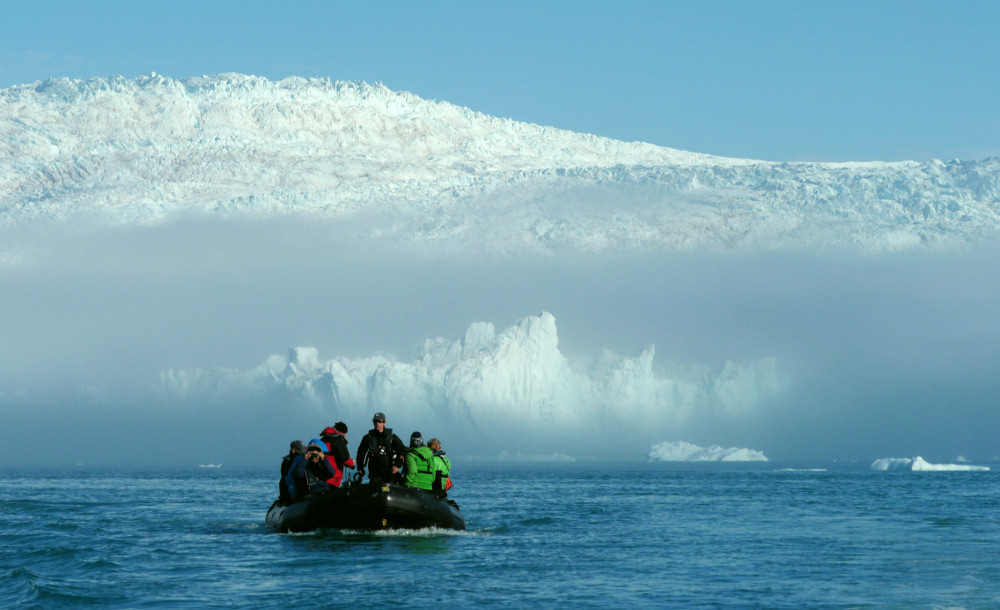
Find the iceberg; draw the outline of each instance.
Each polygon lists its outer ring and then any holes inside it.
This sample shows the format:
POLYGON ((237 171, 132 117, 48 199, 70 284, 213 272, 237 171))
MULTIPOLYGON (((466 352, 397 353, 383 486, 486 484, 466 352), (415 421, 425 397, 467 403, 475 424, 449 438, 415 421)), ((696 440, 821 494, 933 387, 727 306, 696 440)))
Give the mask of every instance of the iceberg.
POLYGON ((934 464, 926 462, 922 457, 918 456, 914 458, 883 458, 875 460, 871 466, 871 470, 882 471, 917 471, 922 472, 945 471, 989 471, 990 467, 965 464, 934 464))
POLYGON ((773 357, 741 365, 729 362, 716 371, 706 367, 654 366, 654 346, 649 346, 634 357, 622 357, 606 351, 600 359, 570 360, 560 351, 555 317, 549 312, 523 318, 511 327, 499 331, 490 323, 473 323, 460 340, 428 339, 416 348, 410 361, 401 361, 388 355, 322 360, 314 347, 291 348, 288 357, 272 356, 259 366, 245 371, 225 368, 167 370, 153 388, 164 400, 233 403, 248 396, 267 396, 284 403, 308 403, 349 418, 367 419, 372 411, 404 411, 418 419, 494 428, 498 425, 514 427, 557 419, 565 426, 591 428, 596 420, 607 424, 641 420, 662 425, 677 425, 699 409, 714 418, 738 419, 755 410, 762 401, 782 391, 787 385, 786 375, 780 372, 773 357))
POLYGON ((705 448, 683 441, 666 441, 651 447, 649 454, 649 461, 725 461, 729 462, 768 461, 767 457, 760 451, 743 448, 732 448, 726 449, 715 445, 705 448))

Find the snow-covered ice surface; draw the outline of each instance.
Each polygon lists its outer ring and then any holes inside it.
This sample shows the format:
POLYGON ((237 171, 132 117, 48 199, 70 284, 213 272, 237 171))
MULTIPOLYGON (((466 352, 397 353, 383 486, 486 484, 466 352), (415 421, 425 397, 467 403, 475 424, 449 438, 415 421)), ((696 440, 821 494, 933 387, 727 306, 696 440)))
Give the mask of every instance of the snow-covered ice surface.
POLYGON ((989 471, 990 467, 965 464, 935 464, 926 462, 922 457, 918 456, 913 458, 883 458, 875 460, 871 466, 871 470, 882 471, 989 471))
MULTIPOLYGON (((569 250, 595 253, 689 249, 769 249, 813 246, 878 251, 968 243, 996 237, 1000 223, 1000 159, 941 162, 781 163, 716 157, 645 144, 624 142, 483 115, 471 110, 364 83, 295 78, 276 81, 235 73, 175 80, 157 75, 135 78, 56 79, 0 90, 0 226, 157 223, 181 216, 366 218, 365 235, 388 243, 444 248, 478 255, 569 250)), ((0 264, 19 261, 19 253, 0 252, 0 264)))
POLYGON ((684 441, 665 441, 651 447, 649 454, 649 461, 668 461, 673 462, 696 461, 723 461, 732 462, 769 461, 762 451, 744 448, 724 448, 714 445, 706 448, 684 441))

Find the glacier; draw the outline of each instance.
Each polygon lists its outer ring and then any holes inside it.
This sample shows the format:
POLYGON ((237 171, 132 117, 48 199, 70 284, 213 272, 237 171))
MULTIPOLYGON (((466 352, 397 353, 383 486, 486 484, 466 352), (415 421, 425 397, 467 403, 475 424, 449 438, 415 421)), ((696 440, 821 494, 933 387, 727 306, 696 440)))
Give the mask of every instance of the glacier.
POLYGON ((871 465, 871 469, 877 471, 903 471, 926 472, 963 471, 989 471, 990 467, 965 464, 937 464, 929 463, 919 456, 912 458, 883 458, 875 460, 871 465))
POLYGON ((769 461, 762 451, 744 448, 725 448, 715 445, 703 447, 684 441, 664 441, 651 447, 649 454, 649 461, 664 461, 675 462, 706 461, 745 462, 752 461, 769 461))
POLYGON ((177 444, 157 449, 186 459, 191 449, 215 445, 238 429, 247 453, 201 458, 230 465, 316 431, 340 418, 356 433, 376 409, 385 411, 396 429, 438 434, 454 454, 520 462, 645 458, 665 438, 762 448, 774 459, 913 451, 912 438, 888 444, 901 417, 934 430, 941 454, 993 452, 988 431, 978 424, 996 411, 996 270, 1000 160, 816 163, 732 159, 522 123, 367 83, 221 74, 179 79, 157 76, 47 80, 0 90, 0 336, 0 408, 19 424, 0 431, 8 462, 32 454, 31 439, 57 433, 90 462, 129 439, 144 439, 151 421, 177 444))
MULTIPOLYGON (((227 74, 175 79, 154 74, 135 78, 52 79, 0 90, 0 227, 157 224, 181 217, 270 218, 281 216, 366 221, 359 231, 376 242, 491 256, 521 253, 673 251, 699 248, 730 250, 831 247, 865 251, 888 251, 927 246, 949 247, 996 238, 1000 224, 1000 159, 911 162, 795 163, 726 158, 633 142, 629 143, 496 117, 373 84, 293 77, 277 81, 249 75, 227 74)), ((23 253, 0 251, 0 262, 15 263, 23 253)))
POLYGON ((649 429, 670 430, 696 415, 737 421, 756 410, 763 400, 778 395, 789 382, 771 357, 744 364, 729 362, 720 368, 654 366, 654 346, 649 346, 634 357, 623 357, 606 350, 602 357, 574 364, 560 351, 555 316, 543 311, 499 331, 489 322, 471 323, 462 339, 426 339, 406 362, 383 354, 354 359, 341 357, 323 361, 315 347, 290 348, 288 356, 273 355, 254 369, 173 369, 162 372, 155 388, 156 394, 171 404, 211 402, 237 402, 250 396, 267 396, 274 401, 308 404, 331 416, 349 421, 366 421, 375 410, 414 422, 424 421, 454 429, 475 428, 488 436, 509 428, 544 429, 546 422, 557 421, 567 430, 626 427, 632 420, 642 420, 649 429))

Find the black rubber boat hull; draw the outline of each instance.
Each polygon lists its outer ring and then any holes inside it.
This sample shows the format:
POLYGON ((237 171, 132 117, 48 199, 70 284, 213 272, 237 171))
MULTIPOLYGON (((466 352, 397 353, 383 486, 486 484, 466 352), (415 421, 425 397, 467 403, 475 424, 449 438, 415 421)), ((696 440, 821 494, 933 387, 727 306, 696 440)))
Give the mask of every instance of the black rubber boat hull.
POLYGON ((325 528, 370 530, 391 529, 420 529, 434 527, 445 529, 465 530, 465 523, 457 505, 452 501, 440 498, 435 493, 395 484, 355 484, 312 495, 302 501, 287 505, 276 502, 269 509, 265 519, 268 528, 283 532, 302 532, 325 528))

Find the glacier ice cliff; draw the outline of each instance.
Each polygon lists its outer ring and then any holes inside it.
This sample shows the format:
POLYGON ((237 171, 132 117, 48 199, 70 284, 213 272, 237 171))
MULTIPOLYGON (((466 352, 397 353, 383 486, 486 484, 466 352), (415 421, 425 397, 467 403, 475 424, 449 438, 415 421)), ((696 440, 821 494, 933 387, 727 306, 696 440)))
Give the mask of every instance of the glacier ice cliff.
POLYGON ((555 317, 545 311, 499 331, 490 323, 473 323, 460 340, 430 339, 417 347, 411 359, 405 362, 382 354, 360 359, 338 358, 323 361, 314 347, 300 347, 289 350, 288 358, 276 354, 254 369, 184 369, 163 371, 155 391, 173 403, 210 401, 237 402, 249 396, 266 396, 277 402, 307 403, 348 421, 366 421, 374 411, 383 411, 415 421, 449 422, 456 427, 471 425, 481 429, 518 427, 544 429, 546 422, 558 421, 560 428, 572 430, 627 426, 635 420, 652 429, 678 425, 696 412, 728 420, 743 418, 764 400, 781 392, 788 382, 771 357, 741 365, 728 363, 720 369, 672 367, 668 374, 654 366, 652 345, 634 357, 622 357, 608 352, 584 366, 572 365, 559 349, 555 317))
POLYGON ((551 253, 566 250, 590 252, 827 247, 880 251, 994 239, 1000 227, 1000 159, 915 162, 783 163, 717 157, 639 143, 628 143, 495 117, 366 83, 297 78, 274 81, 238 73, 177 79, 155 75, 136 78, 54 79, 0 90, 0 228, 36 224, 150 224, 188 215, 259 218, 289 215, 340 220, 365 218, 364 235, 388 243, 450 248, 485 256, 523 252, 551 253))

